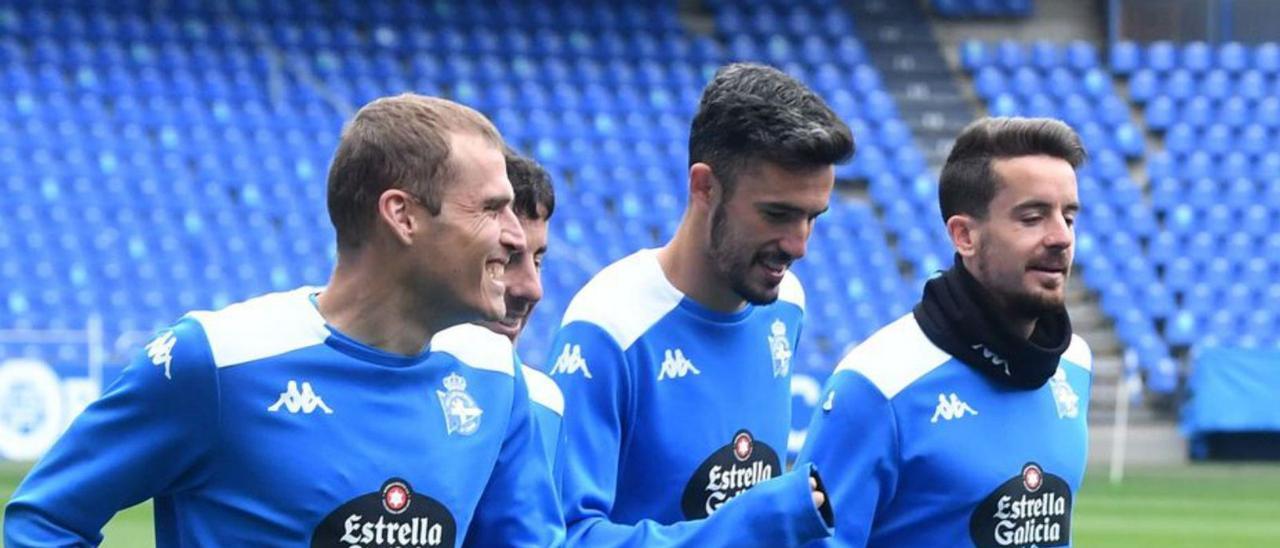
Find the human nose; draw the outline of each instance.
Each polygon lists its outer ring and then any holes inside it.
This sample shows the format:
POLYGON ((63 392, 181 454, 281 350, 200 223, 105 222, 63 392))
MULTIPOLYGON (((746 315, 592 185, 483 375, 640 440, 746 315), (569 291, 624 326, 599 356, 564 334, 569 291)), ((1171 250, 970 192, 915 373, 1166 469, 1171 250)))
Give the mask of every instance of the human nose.
POLYGON ((506 270, 511 275, 506 285, 511 296, 530 303, 537 303, 542 297, 542 289, 537 268, 531 255, 527 253, 519 253, 506 270))
POLYGON ((1062 249, 1070 248, 1074 242, 1074 229, 1065 216, 1056 216, 1048 225, 1048 229, 1045 235, 1044 241, 1044 245, 1049 248, 1062 249))
POLYGON ((786 231, 779 243, 780 249, 794 260, 802 258, 807 253, 807 242, 811 234, 813 226, 813 221, 806 219, 786 226, 786 231))
POLYGON ((526 240, 524 232, 512 208, 508 205, 503 211, 500 220, 500 228, 499 243, 512 254, 526 251, 526 240))

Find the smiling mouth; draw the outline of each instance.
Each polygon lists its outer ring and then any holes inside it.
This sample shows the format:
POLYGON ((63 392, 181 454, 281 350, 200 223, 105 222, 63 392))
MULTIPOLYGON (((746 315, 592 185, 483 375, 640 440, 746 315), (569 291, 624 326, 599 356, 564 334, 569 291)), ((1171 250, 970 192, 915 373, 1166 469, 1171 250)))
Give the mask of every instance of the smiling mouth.
POLYGON ((1051 266, 1030 266, 1027 270, 1038 272, 1058 274, 1066 274, 1067 269, 1065 267, 1051 266))
POLYGON ((755 261, 769 272, 779 275, 783 273, 789 268, 791 261, 784 259, 780 260, 776 258, 762 258, 755 261))
POLYGON ((494 281, 498 283, 502 283, 501 279, 505 273, 506 266, 505 262, 492 260, 487 263, 485 268, 490 280, 494 281))

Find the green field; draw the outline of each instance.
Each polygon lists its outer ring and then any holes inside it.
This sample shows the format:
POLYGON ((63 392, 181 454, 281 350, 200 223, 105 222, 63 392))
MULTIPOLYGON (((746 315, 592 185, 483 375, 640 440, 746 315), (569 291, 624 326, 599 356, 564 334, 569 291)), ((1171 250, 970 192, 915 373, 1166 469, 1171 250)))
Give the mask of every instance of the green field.
MULTIPOLYGON (((1199 465, 1178 468, 1131 470, 1121 486, 1111 486, 1101 474, 1090 475, 1078 498, 1073 520, 1074 545, 1085 547, 1211 547, 1216 548, 1280 546, 1280 465, 1199 465)), ((144 503, 120 514, 107 525, 103 546, 129 548, 153 545, 150 503, 144 503)), ((0 463, 0 500, 6 501, 27 469, 22 466, 0 463)))

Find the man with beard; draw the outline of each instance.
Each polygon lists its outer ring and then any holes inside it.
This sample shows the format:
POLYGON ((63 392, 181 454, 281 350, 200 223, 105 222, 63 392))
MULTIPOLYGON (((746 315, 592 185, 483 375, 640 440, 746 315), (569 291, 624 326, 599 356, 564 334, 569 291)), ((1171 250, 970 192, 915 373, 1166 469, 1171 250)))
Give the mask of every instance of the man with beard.
POLYGON ((961 132, 941 173, 939 196, 945 226, 957 252, 954 266, 928 282, 914 311, 875 333, 845 356, 826 385, 798 462, 815 464, 822 472, 836 513, 836 536, 827 542, 836 546, 1057 546, 1069 544, 1072 502, 1082 480, 1086 458, 1086 419, 1091 381, 1091 353, 1086 343, 1072 333, 1064 301, 1074 250, 1074 222, 1080 209, 1075 171, 1086 157, 1077 135, 1062 122, 1046 119, 996 118, 979 120, 961 132))
POLYGON ((790 359, 798 340, 804 308, 803 290, 788 268, 803 255, 816 218, 827 209, 834 182, 834 164, 850 158, 855 145, 850 131, 812 90, 773 68, 738 63, 720 69, 704 91, 691 128, 688 208, 673 239, 663 248, 639 251, 603 269, 572 299, 550 353, 556 360, 550 373, 565 393, 565 444, 557 464, 563 472, 562 497, 570 544, 593 546, 733 545, 794 545, 829 535, 827 507, 811 467, 783 475, 790 422, 790 359))
POLYGON ((549 546, 559 543, 563 529, 552 477, 531 419, 528 393, 509 340, 476 325, 467 330, 445 330, 452 325, 506 317, 504 272, 512 255, 525 252, 525 238, 512 208, 513 192, 505 171, 502 136, 482 114, 445 99, 408 94, 375 100, 359 110, 343 132, 328 175, 328 209, 337 236, 338 262, 327 285, 259 296, 216 311, 193 311, 155 337, 98 401, 88 407, 18 488, 5 513, 5 546, 87 546, 101 543, 101 527, 118 511, 153 497, 158 546, 549 546))

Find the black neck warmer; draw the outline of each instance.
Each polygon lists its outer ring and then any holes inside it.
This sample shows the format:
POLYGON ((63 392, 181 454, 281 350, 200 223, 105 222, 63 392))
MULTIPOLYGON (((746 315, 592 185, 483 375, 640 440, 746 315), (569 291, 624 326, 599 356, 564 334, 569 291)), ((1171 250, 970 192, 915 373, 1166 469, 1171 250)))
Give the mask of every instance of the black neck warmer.
POLYGON ((966 269, 957 254, 953 267, 926 283, 921 301, 913 310, 914 316, 930 341, 959 360, 999 383, 1022 389, 1035 389, 1044 385, 1056 372, 1061 354, 1067 349, 1073 334, 1066 309, 1041 316, 1030 338, 1026 339, 1015 333, 1001 316, 990 295, 966 269))

